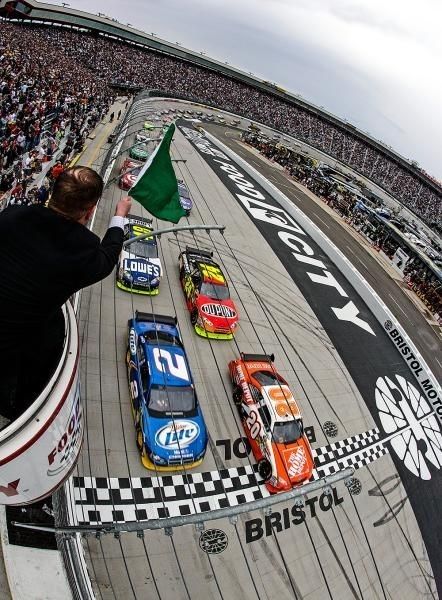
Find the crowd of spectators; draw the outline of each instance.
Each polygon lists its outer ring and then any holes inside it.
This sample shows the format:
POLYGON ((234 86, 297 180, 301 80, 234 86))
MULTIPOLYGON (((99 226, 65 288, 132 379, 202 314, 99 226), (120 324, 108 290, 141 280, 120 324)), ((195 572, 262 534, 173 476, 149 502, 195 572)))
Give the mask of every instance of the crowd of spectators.
POLYGON ((113 100, 114 93, 105 83, 89 70, 53 47, 49 38, 39 30, 21 29, 19 35, 16 25, 0 22, 0 197, 7 192, 11 204, 27 204, 44 201, 57 172, 56 164, 50 168, 54 158, 58 159, 59 167, 68 163, 72 156, 82 148, 89 132, 106 113, 113 100), (48 177, 41 183, 35 184, 34 180, 39 179, 39 174, 48 170, 48 177))
MULTIPOLYGON (((440 228, 442 219, 442 197, 440 192, 434 190, 418 173, 414 174, 359 137, 308 110, 234 79, 188 62, 99 36, 58 27, 23 26, 1 23, 0 28, 7 33, 6 41, 2 35, 3 48, 8 47, 17 54, 25 47, 25 56, 33 67, 31 76, 33 84, 44 90, 43 100, 46 105, 53 103, 59 107, 67 106, 70 113, 90 109, 90 103, 108 102, 111 93, 108 85, 112 82, 156 89, 221 108, 263 123, 301 139, 348 165, 389 192, 431 226, 440 228), (68 105, 66 98, 72 99, 68 105)), ((34 131, 29 145, 36 141, 34 131)))
POLYGON ((431 271, 418 261, 411 261, 404 269, 405 280, 410 288, 418 295, 427 307, 434 315, 439 324, 442 325, 442 282, 437 279, 431 271))

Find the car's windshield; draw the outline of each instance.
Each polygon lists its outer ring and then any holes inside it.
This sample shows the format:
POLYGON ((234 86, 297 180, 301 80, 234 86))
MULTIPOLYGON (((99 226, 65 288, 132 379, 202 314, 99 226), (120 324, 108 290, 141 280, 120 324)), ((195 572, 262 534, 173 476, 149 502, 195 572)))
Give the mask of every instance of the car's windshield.
POLYGON ((277 376, 277 374, 270 371, 257 371, 253 373, 253 377, 263 386, 278 385, 285 382, 277 376))
POLYGON ((149 411, 164 413, 176 413, 185 414, 193 411, 196 403, 194 390, 190 387, 177 387, 153 386, 151 390, 148 406, 149 411))
POLYGON ((170 345, 177 346, 182 346, 181 341, 177 337, 170 333, 165 331, 157 330, 151 330, 144 333, 143 335, 145 342, 151 345, 156 345, 160 342, 164 342, 170 345))
POLYGON ((142 241, 138 241, 130 244, 130 253, 138 257, 147 259, 152 258, 158 258, 158 247, 154 244, 142 241))
POLYGON ((200 293, 203 295, 213 299, 222 300, 228 299, 230 297, 228 288, 224 285, 214 284, 207 282, 203 282, 201 286, 200 293))
POLYGON ((273 438, 276 443, 290 443, 294 442, 299 439, 302 435, 302 421, 298 420, 291 421, 277 422, 274 425, 273 434, 273 438))

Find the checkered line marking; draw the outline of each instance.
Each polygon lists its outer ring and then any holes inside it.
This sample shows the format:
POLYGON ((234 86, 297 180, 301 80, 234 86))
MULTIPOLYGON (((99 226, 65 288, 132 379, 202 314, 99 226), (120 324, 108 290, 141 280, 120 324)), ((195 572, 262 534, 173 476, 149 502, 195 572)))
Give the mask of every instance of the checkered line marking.
MULTIPOLYGON (((269 495, 264 483, 259 478, 256 465, 239 467, 200 473, 190 473, 157 477, 109 478, 83 477, 74 477, 74 488, 77 518, 80 525, 94 525, 118 522, 143 521, 153 519, 187 515, 241 504, 265 497, 269 495)), ((314 450, 315 468, 311 480, 316 480, 350 466, 356 469, 361 468, 389 452, 380 437, 379 429, 374 429, 314 450)))

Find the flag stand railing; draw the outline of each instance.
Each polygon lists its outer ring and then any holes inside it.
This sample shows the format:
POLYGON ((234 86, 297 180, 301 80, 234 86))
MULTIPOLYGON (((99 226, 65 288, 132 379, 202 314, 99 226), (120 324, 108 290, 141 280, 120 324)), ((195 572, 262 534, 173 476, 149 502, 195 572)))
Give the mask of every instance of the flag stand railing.
POLYGON ((226 226, 212 225, 199 225, 191 226, 187 225, 185 226, 180 226, 163 229, 159 230, 155 230, 145 234, 131 238, 127 240, 123 243, 123 247, 126 247, 137 241, 143 240, 147 238, 155 237, 159 237, 163 234, 170 233, 175 233, 179 231, 184 231, 205 230, 208 232, 211 230, 218 230, 223 234, 226 226))

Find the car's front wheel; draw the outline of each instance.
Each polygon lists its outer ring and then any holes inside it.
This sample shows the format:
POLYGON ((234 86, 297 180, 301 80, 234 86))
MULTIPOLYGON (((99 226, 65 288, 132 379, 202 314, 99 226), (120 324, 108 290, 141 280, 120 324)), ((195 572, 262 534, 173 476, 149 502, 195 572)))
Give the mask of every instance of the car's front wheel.
POLYGON ((270 463, 267 459, 263 459, 259 461, 258 466, 258 473, 265 483, 266 482, 271 478, 272 472, 272 468, 270 463))
POLYGON ((235 405, 239 406, 241 404, 242 398, 242 392, 241 388, 237 387, 235 387, 233 393, 233 400, 235 404, 235 405))
POLYGON ((136 443, 138 449, 140 453, 142 453, 144 445, 143 436, 143 434, 140 428, 137 428, 136 443))
POLYGON ((198 320, 198 311, 197 309, 193 309, 190 316, 191 324, 195 326, 198 320))

